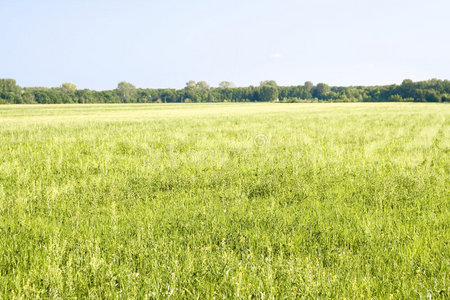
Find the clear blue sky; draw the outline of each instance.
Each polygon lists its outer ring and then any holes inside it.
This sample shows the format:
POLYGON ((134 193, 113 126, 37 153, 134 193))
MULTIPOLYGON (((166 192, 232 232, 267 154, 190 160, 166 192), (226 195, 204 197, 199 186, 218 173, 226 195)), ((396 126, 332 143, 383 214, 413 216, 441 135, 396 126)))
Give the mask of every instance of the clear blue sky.
POLYGON ((240 86, 257 85, 260 81, 272 79, 283 85, 303 84, 307 80, 335 85, 365 85, 399 83, 405 78, 420 80, 432 78, 450 79, 450 0, 308 0, 231 0, 225 1, 203 0, 130 0, 126 1, 104 0, 52 1, 0 0, 0 78, 15 78, 20 86, 58 86, 64 82, 74 82, 79 88, 114 89, 122 79, 140 87, 183 87, 188 80, 204 80, 214 87, 222 80, 231 81, 240 86))

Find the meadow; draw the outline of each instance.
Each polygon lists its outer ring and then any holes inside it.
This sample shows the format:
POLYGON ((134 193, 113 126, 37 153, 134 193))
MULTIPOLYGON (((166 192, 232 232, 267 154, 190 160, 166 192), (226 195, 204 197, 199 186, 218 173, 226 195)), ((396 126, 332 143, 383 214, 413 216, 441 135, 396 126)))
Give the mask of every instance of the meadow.
POLYGON ((450 232, 449 228, 450 106, 444 104, 396 103, 306 104, 247 103, 243 104, 0 105, 0 298, 77 298, 200 299, 247 298, 268 299, 301 298, 448 299, 450 295, 450 232))

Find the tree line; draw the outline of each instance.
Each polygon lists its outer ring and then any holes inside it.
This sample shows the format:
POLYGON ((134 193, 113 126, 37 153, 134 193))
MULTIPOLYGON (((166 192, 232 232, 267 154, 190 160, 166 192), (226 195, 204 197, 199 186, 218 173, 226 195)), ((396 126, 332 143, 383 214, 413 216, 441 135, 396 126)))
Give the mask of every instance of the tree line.
POLYGON ((237 87, 232 83, 225 81, 220 83, 218 87, 211 87, 204 81, 197 82, 189 81, 183 89, 150 89, 136 88, 133 84, 126 82, 120 82, 115 90, 98 91, 86 89, 78 89, 74 83, 64 83, 59 87, 50 88, 42 87, 19 87, 14 79, 0 79, 0 104, 35 104, 92 103, 178 103, 201 102, 268 102, 272 101, 289 102, 450 102, 450 81, 434 79, 423 81, 414 82, 408 79, 404 80, 400 85, 366 86, 352 86, 348 87, 330 86, 324 83, 314 84, 308 81, 302 85, 292 86, 280 86, 273 80, 261 82, 259 86, 237 87))

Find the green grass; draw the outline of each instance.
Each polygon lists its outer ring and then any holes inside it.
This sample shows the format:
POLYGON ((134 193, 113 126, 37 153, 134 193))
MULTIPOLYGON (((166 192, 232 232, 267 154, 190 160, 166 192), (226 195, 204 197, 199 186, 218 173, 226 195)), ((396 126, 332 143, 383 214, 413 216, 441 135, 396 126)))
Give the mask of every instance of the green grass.
POLYGON ((249 104, 0 106, 0 298, 177 298, 378 298, 450 298, 449 229, 450 106, 437 104, 359 104, 249 104))

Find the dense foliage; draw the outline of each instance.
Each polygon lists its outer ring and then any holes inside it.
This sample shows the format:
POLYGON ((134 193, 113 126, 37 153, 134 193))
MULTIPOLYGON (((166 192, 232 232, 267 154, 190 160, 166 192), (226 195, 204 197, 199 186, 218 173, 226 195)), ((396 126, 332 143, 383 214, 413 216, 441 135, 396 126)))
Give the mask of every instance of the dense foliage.
POLYGON ((211 87, 204 81, 197 82, 189 81, 184 89, 147 89, 137 88, 130 83, 120 82, 115 90, 98 91, 86 89, 78 90, 73 83, 65 83, 57 88, 33 87, 19 87, 14 79, 0 79, 0 103, 13 103, 17 104, 26 103, 54 104, 63 103, 170 103, 181 102, 185 103, 192 102, 258 102, 279 101, 286 102, 319 101, 342 102, 450 102, 450 81, 434 79, 425 81, 415 82, 408 79, 403 81, 401 85, 369 86, 331 87, 327 84, 321 83, 314 85, 310 82, 296 86, 278 86, 275 81, 264 81, 258 86, 236 87, 230 82, 221 82, 217 88, 211 87))

